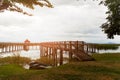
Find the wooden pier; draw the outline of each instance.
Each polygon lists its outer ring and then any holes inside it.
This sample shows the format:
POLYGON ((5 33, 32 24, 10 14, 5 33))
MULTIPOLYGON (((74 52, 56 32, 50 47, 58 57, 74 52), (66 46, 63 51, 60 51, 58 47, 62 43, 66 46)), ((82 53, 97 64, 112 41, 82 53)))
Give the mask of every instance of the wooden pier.
MULTIPOLYGON (((49 59, 53 59, 53 60, 56 66, 59 62, 60 65, 64 63, 63 62, 64 54, 68 54, 69 60, 72 60, 70 59, 75 58, 81 61, 86 61, 95 60, 87 53, 94 52, 96 51, 94 46, 90 44, 88 44, 82 41, 66 41, 46 42, 36 43, 32 43, 28 40, 27 40, 23 43, 14 43, 8 42, 4 43, 6 42, 1 42, 0 45, 1 52, 0 53, 11 52, 16 51, 23 50, 27 51, 31 49, 35 49, 40 50, 40 57, 47 57, 49 59), (30 48, 31 47, 33 48, 30 48), (35 47, 37 48, 34 48, 35 47)), ((34 56, 34 53, 33 54, 34 56)))
MULTIPOLYGON (((41 43, 40 52, 41 50, 40 54, 41 52, 40 56, 42 57, 46 57, 51 58, 51 56, 54 60, 55 61, 60 60, 57 62, 61 64, 59 65, 63 64, 63 54, 68 53, 69 55, 69 60, 70 60, 74 57, 81 61, 88 61, 95 60, 89 55, 88 54, 88 50, 87 52, 88 49, 87 44, 86 44, 82 41, 62 41, 58 42, 47 42, 41 43)), ((56 64, 58 63, 56 62, 55 62, 56 64)))
POLYGON ((3 53, 16 51, 23 50, 23 43, 17 43, 5 42, 0 42, 0 46, 1 52, 0 53, 3 53))

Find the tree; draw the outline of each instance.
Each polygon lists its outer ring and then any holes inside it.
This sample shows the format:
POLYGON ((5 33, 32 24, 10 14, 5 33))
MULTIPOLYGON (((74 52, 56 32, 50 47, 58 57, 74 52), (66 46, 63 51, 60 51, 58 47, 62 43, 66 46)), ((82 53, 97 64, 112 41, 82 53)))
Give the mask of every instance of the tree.
POLYGON ((50 8, 52 8, 53 7, 51 3, 47 0, 0 0, 0 12, 4 12, 6 10, 12 11, 16 11, 30 16, 33 15, 22 10, 24 9, 21 8, 17 6, 20 5, 20 4, 27 8, 34 9, 34 6, 38 6, 37 5, 41 7, 46 6, 50 8))
POLYGON ((103 2, 102 0, 100 4, 103 4, 108 7, 108 11, 105 13, 108 14, 107 19, 106 17, 107 21, 106 23, 105 21, 105 23, 101 25, 102 31, 104 31, 104 33, 108 35, 106 36, 111 39, 113 39, 115 35, 120 35, 120 0, 104 0, 103 2))
MULTIPOLYGON (((109 10, 105 13, 108 14, 107 19, 106 17, 107 21, 101 25, 102 30, 106 35, 107 33, 107 37, 111 39, 113 39, 115 35, 120 35, 120 0, 101 0, 100 4, 101 4, 105 5, 108 9, 109 10)), ((94 1, 96 0, 92 0, 94 1)))

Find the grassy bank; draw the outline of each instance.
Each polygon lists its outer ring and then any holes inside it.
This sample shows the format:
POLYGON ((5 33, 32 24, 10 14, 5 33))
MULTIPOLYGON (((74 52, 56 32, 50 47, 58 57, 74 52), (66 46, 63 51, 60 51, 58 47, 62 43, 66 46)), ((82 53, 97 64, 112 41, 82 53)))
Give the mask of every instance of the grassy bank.
POLYGON ((92 55, 96 60, 97 61, 80 62, 71 62, 67 64, 57 67, 49 69, 41 70, 26 70, 24 69, 20 66, 13 64, 9 64, 0 66, 0 80, 120 80, 120 54, 116 53, 117 54, 96 54, 92 55))

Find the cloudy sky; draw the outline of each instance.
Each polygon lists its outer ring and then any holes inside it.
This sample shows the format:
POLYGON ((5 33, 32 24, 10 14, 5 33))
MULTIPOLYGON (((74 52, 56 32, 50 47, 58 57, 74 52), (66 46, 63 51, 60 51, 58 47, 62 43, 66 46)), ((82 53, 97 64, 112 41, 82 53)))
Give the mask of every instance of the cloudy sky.
POLYGON ((107 9, 105 6, 99 5, 98 6, 99 1, 95 1, 89 0, 90 1, 78 0, 50 0, 50 2, 55 6, 52 9, 44 7, 42 8, 36 7, 36 9, 34 10, 26 10, 29 12, 33 14, 34 14, 34 16, 30 16, 24 15, 20 13, 14 12, 5 11, 4 13, 0 13, 0 42, 22 42, 26 39, 28 39, 33 42, 50 41, 76 40, 88 42, 97 43, 106 43, 110 42, 119 43, 120 37, 118 36, 111 40, 109 38, 108 40, 106 36, 101 30, 100 25, 106 21, 105 19, 106 15, 105 13, 107 9))

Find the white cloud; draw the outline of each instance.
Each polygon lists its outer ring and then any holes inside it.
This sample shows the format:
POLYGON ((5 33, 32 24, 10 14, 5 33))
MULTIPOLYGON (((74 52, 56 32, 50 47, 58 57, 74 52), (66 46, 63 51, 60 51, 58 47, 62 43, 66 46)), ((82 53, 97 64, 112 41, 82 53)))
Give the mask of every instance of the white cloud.
POLYGON ((51 9, 49 8, 44 8, 46 7, 41 8, 35 7, 37 8, 33 11, 29 11, 35 15, 31 17, 25 15, 19 14, 21 13, 9 12, 7 11, 3 13, 0 13, 0 41, 18 41, 20 42, 27 38, 31 40, 32 41, 37 41, 35 42, 44 41, 69 40, 81 40, 89 42, 103 42, 101 43, 108 42, 115 42, 119 40, 116 40, 120 38, 116 37, 116 39, 112 40, 108 40, 106 39, 106 35, 101 32, 100 25, 105 22, 105 20, 106 14, 105 16, 106 7, 102 6, 103 5, 98 5, 99 2, 87 1, 82 1, 70 0, 72 1, 66 0, 63 1, 59 0, 51 0, 55 7, 51 9))

